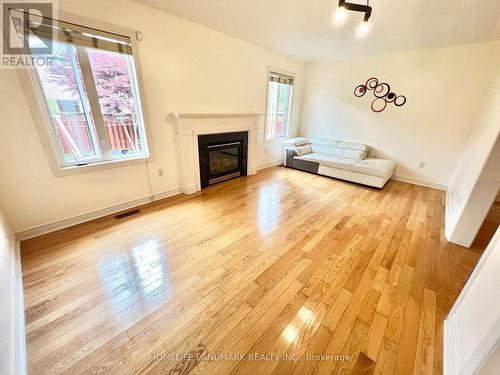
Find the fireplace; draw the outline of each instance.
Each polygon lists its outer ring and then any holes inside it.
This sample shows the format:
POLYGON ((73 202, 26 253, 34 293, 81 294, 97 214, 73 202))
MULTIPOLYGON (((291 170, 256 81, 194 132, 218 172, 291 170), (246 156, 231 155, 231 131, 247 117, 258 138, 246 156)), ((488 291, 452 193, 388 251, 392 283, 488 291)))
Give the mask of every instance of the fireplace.
POLYGON ((203 135, 198 135, 199 158, 201 189, 214 184, 238 177, 247 175, 247 166, 248 132, 238 132, 234 133, 226 133, 203 135))
MULTIPOLYGON (((200 159, 206 150, 200 150, 198 145, 204 143, 202 140, 199 144, 199 135, 219 134, 226 135, 230 133, 241 132, 245 132, 242 138, 230 141, 233 142, 247 140, 246 145, 242 144, 242 158, 247 160, 241 160, 241 165, 244 169, 239 175, 253 175, 256 173, 257 151, 257 143, 259 132, 260 114, 256 113, 240 112, 242 113, 174 113, 169 116, 169 121, 175 126, 175 130, 178 140, 178 146, 180 170, 181 190, 184 194, 192 194, 201 190, 202 186, 201 179, 203 165, 200 165, 200 159)), ((204 186, 208 186, 208 181, 205 181, 204 186)), ((203 174, 208 175, 207 170, 203 174)), ((214 143, 211 145, 216 145, 219 143, 214 143)))

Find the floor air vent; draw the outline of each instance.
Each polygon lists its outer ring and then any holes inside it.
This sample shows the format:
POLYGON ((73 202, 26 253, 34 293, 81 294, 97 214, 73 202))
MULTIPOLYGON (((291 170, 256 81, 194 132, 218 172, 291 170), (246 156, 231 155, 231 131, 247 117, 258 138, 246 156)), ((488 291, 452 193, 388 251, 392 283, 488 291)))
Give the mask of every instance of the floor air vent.
POLYGON ((140 211, 141 210, 135 209, 133 210, 132 210, 115 215, 114 218, 117 220, 125 218, 130 216, 135 215, 140 213, 140 211))

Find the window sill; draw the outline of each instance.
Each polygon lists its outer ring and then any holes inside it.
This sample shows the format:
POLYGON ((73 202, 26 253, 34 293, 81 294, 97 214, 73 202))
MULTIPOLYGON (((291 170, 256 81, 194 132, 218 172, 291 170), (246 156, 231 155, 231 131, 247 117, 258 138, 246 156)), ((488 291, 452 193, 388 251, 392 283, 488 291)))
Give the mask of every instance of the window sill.
POLYGON ((78 166, 74 166, 64 167, 56 166, 51 169, 55 177, 63 177, 77 174, 88 173, 107 169, 116 168, 137 164, 141 164, 151 160, 151 156, 140 156, 142 157, 133 158, 122 160, 117 160, 101 162, 78 166))

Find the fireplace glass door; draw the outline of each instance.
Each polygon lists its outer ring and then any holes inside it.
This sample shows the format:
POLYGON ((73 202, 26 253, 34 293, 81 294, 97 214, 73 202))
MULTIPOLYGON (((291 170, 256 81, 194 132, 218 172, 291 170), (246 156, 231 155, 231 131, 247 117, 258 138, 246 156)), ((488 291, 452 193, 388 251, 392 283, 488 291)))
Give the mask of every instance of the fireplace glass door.
POLYGON ((237 145, 229 145, 215 148, 214 146, 208 146, 209 158, 209 168, 211 177, 216 177, 220 175, 239 170, 240 166, 240 153, 241 146, 238 141, 237 145))
POLYGON ((224 181, 241 176, 246 176, 248 132, 241 132, 239 133, 228 133, 204 135, 199 135, 198 140, 200 163, 200 179, 202 188, 224 181))
POLYGON ((212 145, 207 146, 208 155, 209 185, 232 178, 240 176, 241 152, 242 142, 231 142, 231 143, 212 145))

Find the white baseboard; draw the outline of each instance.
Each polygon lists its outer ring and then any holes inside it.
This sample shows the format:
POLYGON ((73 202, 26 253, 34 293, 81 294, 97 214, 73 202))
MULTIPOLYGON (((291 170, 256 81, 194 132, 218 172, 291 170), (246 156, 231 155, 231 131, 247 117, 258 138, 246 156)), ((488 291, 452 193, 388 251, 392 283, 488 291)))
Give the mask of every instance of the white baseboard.
POLYGON ((414 184, 426 187, 434 188, 440 190, 447 191, 448 189, 448 185, 443 184, 430 181, 423 180, 411 177, 404 176, 400 175, 394 175, 390 178, 394 180, 395 180, 414 184))
POLYGON ((272 167, 281 165, 283 164, 283 160, 277 160, 275 161, 267 162, 257 167, 257 171, 272 167))
POLYGON ((154 194, 152 200, 149 201, 155 201, 171 197, 182 193, 181 188, 176 188, 174 189, 168 190, 163 192, 157 193, 154 194))
POLYGON ((55 222, 19 231, 16 234, 17 239, 21 241, 62 229, 79 224, 105 216, 129 209, 148 203, 176 195, 181 193, 181 188, 176 188, 170 190, 155 194, 152 196, 148 196, 140 198, 94 211, 55 222))

